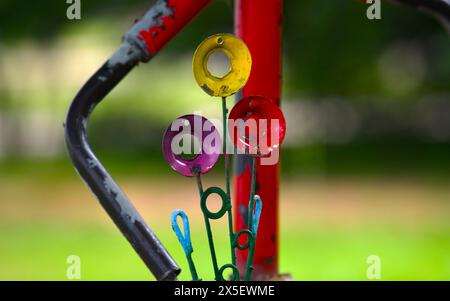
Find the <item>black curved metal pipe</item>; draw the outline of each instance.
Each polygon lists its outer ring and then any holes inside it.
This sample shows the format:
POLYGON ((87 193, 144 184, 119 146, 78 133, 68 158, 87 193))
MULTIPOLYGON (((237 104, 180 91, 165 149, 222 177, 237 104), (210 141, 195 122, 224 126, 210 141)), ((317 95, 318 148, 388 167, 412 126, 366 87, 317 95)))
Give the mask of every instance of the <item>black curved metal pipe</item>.
POLYGON ((89 116, 95 107, 128 73, 139 61, 131 59, 126 62, 111 64, 111 60, 106 63, 92 76, 75 97, 69 109, 65 125, 65 136, 67 148, 72 162, 79 174, 97 197, 102 206, 151 271, 157 280, 175 280, 180 271, 180 269, 125 195, 92 152, 87 139, 86 129, 89 116))
POLYGON ((93 153, 88 143, 86 130, 89 117, 97 104, 140 62, 147 62, 174 36, 208 4, 211 0, 158 0, 142 18, 136 22, 124 36, 122 45, 104 65, 91 77, 78 93, 70 106, 65 123, 65 138, 68 151, 72 162, 79 174, 95 195, 105 210, 153 274, 157 280, 177 280, 177 276, 181 270, 155 235, 150 229, 129 200, 105 169, 93 153))

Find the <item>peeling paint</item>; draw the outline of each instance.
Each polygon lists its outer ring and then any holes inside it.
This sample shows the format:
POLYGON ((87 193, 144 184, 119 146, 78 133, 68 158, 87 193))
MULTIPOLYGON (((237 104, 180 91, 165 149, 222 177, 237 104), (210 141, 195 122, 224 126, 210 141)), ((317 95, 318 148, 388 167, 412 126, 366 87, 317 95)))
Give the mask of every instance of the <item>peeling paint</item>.
POLYGON ((162 30, 166 30, 174 21, 175 7, 170 4, 168 0, 160 0, 143 18, 140 23, 135 25, 134 29, 138 31, 137 37, 140 41, 145 43, 150 54, 153 54, 157 52, 157 48, 154 41, 158 36, 162 30))
POLYGON ((274 257, 273 256, 269 256, 263 259, 264 264, 270 265, 274 263, 275 261, 274 257))
POLYGON ((208 94, 213 96, 214 95, 214 91, 213 90, 209 88, 207 84, 205 84, 200 87, 208 94))
POLYGON ((142 57, 143 52, 135 46, 134 45, 129 43, 130 42, 124 42, 120 48, 114 53, 108 61, 108 65, 109 67, 113 67, 117 65, 118 64, 126 65, 128 63, 132 62, 139 61, 140 57, 142 57))
POLYGON ((251 157, 244 154, 239 154, 235 157, 236 162, 234 172, 235 176, 239 176, 243 175, 246 170, 249 172, 250 172, 252 163, 252 159, 251 157))
POLYGON ((163 0, 160 0, 138 21, 131 28, 123 37, 123 44, 113 55, 108 62, 108 66, 114 66, 118 64, 122 64, 124 65, 130 62, 139 60, 146 61, 157 51, 151 46, 151 39, 155 37, 158 33, 159 28, 163 26, 165 17, 169 17, 173 14, 174 10, 169 7, 167 1, 163 0))
POLYGON ((97 160, 93 158, 87 158, 86 160, 88 163, 88 167, 92 169, 98 166, 99 164, 98 160, 97 160))
POLYGON ((244 226, 248 227, 248 209, 245 205, 241 204, 239 206, 239 214, 242 216, 243 220, 244 226))
POLYGON ((88 113, 89 111, 88 115, 89 115, 93 112, 95 108, 97 103, 93 103, 89 106, 89 110, 88 113))
POLYGON ((88 119, 84 117, 80 117, 82 118, 81 121, 82 126, 84 130, 85 132, 87 128, 87 125, 88 119))
POLYGON ((137 21, 123 37, 123 42, 121 47, 111 58, 108 63, 109 67, 118 64, 126 64, 132 62, 146 62, 154 56, 162 46, 164 46, 177 32, 198 13, 211 0, 159 0, 141 19, 137 21))
POLYGON ((125 221, 132 224, 138 221, 145 224, 142 218, 134 207, 111 177, 106 177, 103 183, 105 188, 109 193, 113 195, 115 200, 121 208, 121 213, 125 221))

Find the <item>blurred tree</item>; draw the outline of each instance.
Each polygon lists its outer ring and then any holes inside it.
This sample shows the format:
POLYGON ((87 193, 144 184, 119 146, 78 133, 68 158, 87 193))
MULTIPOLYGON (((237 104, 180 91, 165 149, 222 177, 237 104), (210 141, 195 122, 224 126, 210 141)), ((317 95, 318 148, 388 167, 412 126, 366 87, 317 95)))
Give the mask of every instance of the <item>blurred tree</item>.
MULTIPOLYGON (((376 95, 389 98, 389 93, 384 93, 383 82, 379 69, 379 58, 388 47, 399 41, 411 41, 420 47, 427 69, 432 71, 426 73, 422 83, 414 93, 446 92, 449 88, 450 78, 450 44, 444 28, 435 20, 413 9, 382 3, 382 20, 367 20, 366 15, 367 5, 358 1, 341 0, 337 1, 322 0, 308 1, 299 1, 285 0, 284 5, 284 19, 286 66, 287 81, 285 86, 287 95, 303 95, 313 97, 319 97, 329 95, 354 96, 376 95)), ((0 43, 10 43, 23 39, 31 39, 45 43, 56 38, 78 22, 88 22, 99 19, 107 19, 112 30, 122 32, 126 30, 117 20, 123 20, 127 27, 132 24, 132 17, 138 18, 155 1, 149 0, 108 0, 82 1, 82 21, 68 21, 65 14, 68 4, 60 0, 28 1, 25 5, 22 1, 2 0, 0 4, 0 43)), ((191 51, 202 37, 215 32, 231 32, 233 28, 233 0, 216 0, 164 50, 165 54, 191 51)))

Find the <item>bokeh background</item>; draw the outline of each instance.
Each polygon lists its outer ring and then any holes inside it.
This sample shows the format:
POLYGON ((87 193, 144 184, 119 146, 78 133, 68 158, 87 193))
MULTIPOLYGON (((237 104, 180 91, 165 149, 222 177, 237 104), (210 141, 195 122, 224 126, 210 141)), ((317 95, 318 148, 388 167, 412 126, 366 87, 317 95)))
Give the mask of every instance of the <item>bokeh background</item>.
MULTIPOLYGON (((369 21, 366 17, 367 5, 352 0, 284 1, 284 65, 283 108, 289 125, 282 155, 282 181, 280 191, 280 272, 291 273, 295 280, 366 280, 367 256, 376 255, 381 258, 381 276, 383 280, 450 279, 450 37, 437 21, 413 9, 382 3, 382 20, 369 21)), ((61 0, 27 1, 0 0, 0 280, 66 280, 67 256, 78 255, 81 259, 81 280, 149 280, 153 278, 72 168, 65 151, 62 126, 69 103, 79 88, 119 45, 121 36, 151 4, 151 0, 82 0, 82 20, 70 22, 66 17, 67 4, 61 0)), ((191 58, 196 47, 208 34, 233 31, 233 1, 216 0, 151 62, 137 67, 97 108, 91 120, 89 135, 94 150, 184 270, 181 279, 188 279, 189 273, 180 247, 170 227, 170 212, 176 208, 184 208, 191 217, 195 259, 202 279, 212 279, 212 271, 194 181, 175 174, 166 164, 159 149, 164 128, 176 117, 199 110, 209 118, 220 118, 220 106, 197 87, 191 71, 191 58)), ((220 262, 227 262, 225 224, 215 226, 220 262)), ((223 185, 222 166, 219 162, 217 169, 206 177, 206 184, 223 185)))

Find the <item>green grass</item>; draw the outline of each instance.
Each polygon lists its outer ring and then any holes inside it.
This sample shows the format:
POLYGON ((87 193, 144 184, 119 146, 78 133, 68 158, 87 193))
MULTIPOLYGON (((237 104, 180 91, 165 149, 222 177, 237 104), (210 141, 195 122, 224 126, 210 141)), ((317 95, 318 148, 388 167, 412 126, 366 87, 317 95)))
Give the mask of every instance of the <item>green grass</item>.
MULTIPOLYGON (((450 280, 450 253, 449 226, 436 226, 418 230, 379 228, 374 226, 360 227, 356 229, 336 229, 321 227, 304 229, 285 227, 281 234, 281 249, 280 266, 281 272, 291 273, 295 280, 367 280, 366 275, 367 265, 366 260, 369 255, 379 255, 381 260, 381 275, 383 280, 411 280, 415 279, 438 280, 450 280)), ((125 240, 112 225, 51 222, 32 222, 23 224, 7 223, 2 222, 0 230, 0 280, 66 280, 67 258, 71 254, 81 256, 81 280, 149 280, 153 279, 144 265, 125 240)), ((198 229, 193 228, 194 256, 199 273, 203 279, 212 279, 211 264, 205 244, 205 234, 198 229)), ((154 230, 183 269, 181 279, 189 280, 189 273, 180 247, 168 225, 154 230)), ((219 257, 223 263, 227 258, 226 240, 222 238, 218 242, 219 257)))
POLYGON ((304 280, 316 279, 321 280, 368 280, 366 275, 368 266, 366 262, 368 255, 376 255, 380 257, 381 263, 381 276, 383 280, 413 280, 424 279, 429 280, 450 279, 450 243, 448 239, 449 231, 444 229, 430 229, 416 233, 412 231, 406 231, 366 228, 368 229, 358 229, 348 232, 337 231, 326 229, 298 233, 292 232, 285 232, 282 247, 283 256, 281 266, 292 271, 295 279, 304 280))
MULTIPOLYGON (((294 280, 367 280, 367 256, 378 255, 381 260, 381 280, 450 280, 450 245, 449 190, 446 184, 407 180, 394 177, 374 179, 352 178, 319 179, 293 178, 284 176, 280 199, 280 273, 291 273, 294 280)), ((76 255, 81 258, 81 280, 153 280, 152 276, 131 247, 95 202, 66 159, 54 161, 26 161, 17 159, 0 162, 0 280, 66 280, 67 256, 76 255)), ((194 184, 172 172, 163 164, 131 158, 122 164, 105 155, 105 164, 148 220, 152 228, 183 270, 180 278, 187 281, 190 275, 184 256, 169 223, 170 210, 181 207, 190 214, 194 257, 200 277, 213 280, 212 266, 203 225, 198 215, 197 197, 194 184), (183 194, 174 194, 173 203, 166 196, 174 186, 183 194), (157 204, 154 208, 151 200, 166 200, 157 204)), ((228 263, 229 257, 225 225, 213 225, 220 264, 228 263)), ((216 185, 214 174, 218 175, 215 170, 207 179, 216 185)))

